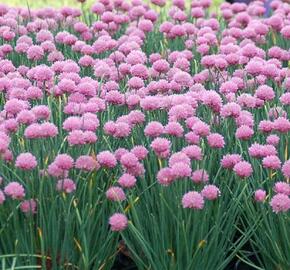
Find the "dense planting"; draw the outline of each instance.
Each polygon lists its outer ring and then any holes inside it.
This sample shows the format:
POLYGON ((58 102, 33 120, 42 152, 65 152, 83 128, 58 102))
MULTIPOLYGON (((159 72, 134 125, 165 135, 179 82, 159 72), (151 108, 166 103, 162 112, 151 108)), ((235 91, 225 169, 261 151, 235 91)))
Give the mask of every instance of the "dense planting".
POLYGON ((290 268, 290 183, 289 135, 290 73, 288 66, 290 58, 290 5, 276 0, 271 2, 272 14, 266 18, 264 4, 258 0, 248 5, 223 3, 218 14, 210 13, 211 0, 193 1, 189 3, 182 0, 153 0, 149 3, 137 0, 99 0, 89 10, 64 7, 58 10, 47 8, 36 10, 0 6, 0 177, 0 256, 2 269, 111 269, 117 254, 125 251, 139 269, 166 270, 222 270, 227 268, 234 257, 258 269, 285 270, 290 268))

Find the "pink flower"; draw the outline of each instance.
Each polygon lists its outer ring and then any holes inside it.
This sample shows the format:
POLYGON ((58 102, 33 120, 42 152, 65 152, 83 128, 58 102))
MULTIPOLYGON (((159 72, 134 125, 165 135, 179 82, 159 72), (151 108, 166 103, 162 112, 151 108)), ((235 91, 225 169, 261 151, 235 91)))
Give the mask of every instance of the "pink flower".
POLYGON ((265 200, 266 196, 266 191, 261 189, 259 189, 255 191, 254 197, 257 202, 263 202, 265 200))
POLYGON ((115 213, 110 217, 109 222, 112 231, 123 231, 128 225, 128 221, 127 217, 123 214, 119 213, 115 213))
POLYGON ((153 140, 150 146, 152 146, 151 147, 157 155, 163 157, 167 157, 169 155, 170 151, 171 142, 167 139, 163 138, 157 138, 153 140))
POLYGON ((215 148, 223 148, 225 144, 224 139, 225 138, 221 135, 217 133, 213 133, 209 135, 208 134, 207 139, 208 143, 210 147, 215 148))
POLYGON ((270 144, 276 146, 278 145, 280 140, 279 136, 275 135, 269 135, 266 139, 267 144, 270 144))
POLYGON ((270 204, 273 210, 273 212, 277 213, 282 212, 287 212, 290 208, 290 200, 289 196, 288 196, 284 194, 279 193, 275 195, 274 195, 271 201, 270 200, 270 204))
POLYGON ((112 168, 116 166, 117 165, 117 161, 115 157, 111 152, 107 151, 101 151, 97 156, 97 160, 102 167, 112 168))
POLYGON ((74 159, 73 161, 72 157, 67 154, 60 154, 58 155, 57 155, 54 161, 54 164, 58 167, 63 170, 68 170, 72 169, 74 164, 74 159))
POLYGON ((30 213, 35 214, 36 212, 37 203, 36 202, 34 199, 29 199, 31 200, 26 200, 21 203, 20 208, 23 213, 30 213))
POLYGON ((156 71, 160 73, 164 73, 168 71, 170 67, 168 62, 166 60, 160 59, 158 60, 157 60, 153 63, 153 67, 156 71))
POLYGON ((169 122, 165 127, 165 133, 169 135, 178 137, 182 137, 184 131, 182 125, 177 122, 169 122))
POLYGON ((136 146, 131 149, 131 153, 132 153, 139 159, 137 160, 141 160, 145 159, 148 154, 148 151, 144 146, 138 145, 136 146))
POLYGON ((199 144, 200 138, 201 137, 194 132, 189 132, 185 134, 185 138, 188 143, 191 144, 199 144))
POLYGON ((251 138, 254 134, 254 133, 253 129, 245 125, 241 125, 236 131, 235 135, 238 139, 243 140, 247 140, 251 138))
POLYGON ((153 122, 149 122, 145 128, 144 130, 144 134, 147 136, 153 137, 157 137, 161 135, 164 131, 164 128, 162 124, 158 122, 154 121, 153 122))
POLYGON ((26 170, 30 170, 34 169, 37 165, 37 161, 35 157, 30 153, 21 153, 16 159, 15 166, 21 169, 26 170))
POLYGON ((233 168, 234 171, 239 177, 244 178, 248 177, 252 174, 253 170, 251 164, 249 162, 245 161, 241 161, 237 163, 236 163, 233 168))
POLYGON ((275 96, 275 94, 274 90, 270 87, 266 85, 263 85, 259 86, 255 93, 256 97, 258 97, 258 98, 263 100, 266 101, 272 100, 275 96))
POLYGON ((210 132, 210 128, 209 125, 201 121, 197 121, 192 127, 192 131, 196 134, 200 136, 208 136, 210 132))
POLYGON ((230 102, 222 106, 221 111, 220 113, 222 117, 233 117, 235 118, 239 116, 241 112, 241 108, 238 104, 233 102, 230 102))
POLYGON ((5 196, 2 190, 0 190, 0 205, 2 205, 3 204, 5 200, 5 196))
POLYGON ((173 77, 173 80, 177 83, 184 87, 190 87, 192 83, 192 79, 190 75, 186 72, 182 71, 178 71, 180 72, 175 73, 173 77))
POLYGON ((188 146, 184 147, 181 151, 187 155, 190 159, 199 160, 203 159, 202 158, 202 150, 199 146, 193 145, 188 146))
POLYGON ((121 138, 128 137, 130 135, 131 129, 130 125, 124 122, 120 122, 115 124, 115 130, 113 136, 117 138, 121 138))
POLYGON ((269 155, 271 156, 267 156, 263 158, 262 163, 264 168, 272 169, 276 170, 274 169, 280 169, 281 167, 281 162, 279 158, 275 155, 269 155))
POLYGON ((118 180, 119 185, 123 187, 124 188, 131 188, 135 186, 137 180, 136 179, 134 176, 127 173, 126 173, 122 175, 118 180))
POLYGON ((280 193, 284 194, 288 196, 290 196, 290 184, 289 184, 285 182, 276 182, 274 188, 274 190, 276 193, 280 193))
POLYGON ((173 181, 175 177, 174 176, 171 168, 166 167, 161 169, 160 169, 158 173, 157 174, 157 179, 160 184, 166 186, 170 185, 173 181))
POLYGON ((286 178, 290 178, 290 159, 286 161, 285 162, 282 167, 282 172, 285 177, 286 178))
POLYGON ((189 164, 181 162, 175 162, 171 167, 171 172, 175 179, 176 178, 181 178, 190 177, 191 173, 191 168, 189 164))
POLYGON ((40 137, 46 138, 49 137, 54 137, 58 134, 58 130, 56 126, 53 123, 45 122, 40 125, 40 137))
POLYGON ((134 154, 129 152, 130 153, 126 153, 121 156, 120 162, 124 167, 128 169, 129 168, 134 167, 139 163, 138 159, 134 154))
POLYGON ((79 157, 78 157, 75 163, 75 168, 87 171, 91 171, 97 169, 98 169, 99 165, 97 161, 92 157, 87 155, 83 155, 79 157))
POLYGON ((170 167, 172 167, 175 163, 179 163, 180 162, 184 163, 188 165, 190 165, 190 159, 185 153, 181 152, 177 152, 173 154, 172 154, 169 160, 169 162, 168 162, 170 167))
POLYGON ((22 110, 22 111, 18 113, 17 118, 17 122, 21 124, 25 124, 28 125, 34 122, 36 118, 35 117, 33 113, 31 111, 27 110, 22 110))
POLYGON ((207 185, 202 189, 201 194, 201 195, 205 198, 209 200, 213 200, 217 199, 218 196, 220 196, 220 190, 214 185, 207 185))
POLYGON ((115 187, 110 187, 106 192, 106 196, 109 200, 114 201, 124 201, 126 198, 126 196, 122 188, 114 186, 115 187))
POLYGON ((196 183, 208 182, 209 178, 209 177, 208 173, 205 170, 201 169, 197 169, 199 170, 195 170, 192 174, 191 178, 195 184, 196 183))
POLYGON ((66 193, 71 193, 75 191, 76 190, 76 186, 73 180, 72 180, 68 178, 64 178, 66 179, 59 180, 57 183, 56 189, 59 191, 62 191, 66 193))
POLYGON ((183 208, 184 208, 203 209, 204 205, 204 201, 203 196, 199 193, 195 191, 191 191, 183 195, 182 202, 183 208))
POLYGON ((284 26, 281 30, 281 33, 284 38, 286 39, 290 39, 290 25, 288 25, 284 26))
POLYGON ((115 158, 116 158, 119 162, 123 154, 130 152, 126 149, 124 148, 118 148, 114 153, 115 158))
POLYGON ((38 60, 42 59, 44 55, 44 51, 41 46, 33 45, 29 47, 27 51, 27 58, 31 60, 38 60))
POLYGON ((279 97, 280 102, 284 105, 290 105, 290 93, 288 92, 283 94, 282 94, 280 98, 279 97))
POLYGON ((274 130, 278 131, 282 133, 288 133, 286 132, 290 131, 290 121, 287 119, 283 117, 280 117, 276 119, 275 120, 273 124, 274 130))
POLYGON ((10 182, 4 189, 4 193, 8 196, 9 196, 13 199, 19 199, 21 200, 25 195, 25 191, 23 186, 17 182, 10 182))

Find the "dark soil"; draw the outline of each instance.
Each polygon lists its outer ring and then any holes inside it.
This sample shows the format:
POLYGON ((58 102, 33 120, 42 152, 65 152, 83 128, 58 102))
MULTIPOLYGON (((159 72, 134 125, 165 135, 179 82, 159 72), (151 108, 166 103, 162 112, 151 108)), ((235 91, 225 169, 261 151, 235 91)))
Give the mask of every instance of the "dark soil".
MULTIPOLYGON (((117 257, 114 265, 112 269, 113 270, 137 270, 136 266, 135 266, 133 261, 128 257, 120 253, 117 257)), ((247 265, 242 262, 238 261, 239 260, 234 260, 229 266, 227 269, 228 270, 254 270, 254 268, 247 265)))

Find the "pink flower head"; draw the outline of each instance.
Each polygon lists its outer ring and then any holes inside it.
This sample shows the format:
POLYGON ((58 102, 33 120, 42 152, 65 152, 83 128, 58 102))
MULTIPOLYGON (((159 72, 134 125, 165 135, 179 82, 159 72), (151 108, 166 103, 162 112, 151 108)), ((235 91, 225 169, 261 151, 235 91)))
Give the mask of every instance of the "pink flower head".
POLYGON ((290 178, 290 159, 286 161, 285 162, 282 167, 282 172, 285 177, 286 178, 290 178))
POLYGON ((266 139, 267 144, 270 144, 276 146, 279 144, 280 138, 279 136, 272 134, 274 135, 269 135, 266 139))
POLYGON ((285 182, 283 182, 279 181, 281 182, 276 182, 274 188, 274 190, 276 193, 280 193, 284 194, 288 196, 290 196, 290 184, 285 182))
POLYGON ((259 189, 255 191, 254 197, 257 202, 263 202, 265 200, 266 196, 266 191, 261 189, 259 189))
POLYGON ((117 161, 115 157, 111 152, 107 151, 101 151, 97 156, 97 160, 102 167, 112 168, 116 166, 117 165, 117 161))
POLYGON ((2 205, 3 204, 5 200, 5 196, 2 190, 0 190, 0 205, 2 205))
POLYGON ((209 200, 213 200, 217 199, 218 196, 220 196, 220 190, 214 185, 207 185, 202 189, 201 194, 201 195, 205 198, 209 200))
POLYGON ((153 140, 150 146, 158 156, 164 156, 165 153, 167 157, 169 154, 171 143, 168 139, 162 138, 157 138, 153 140))
POLYGON ((270 87, 266 85, 263 85, 259 86, 255 93, 256 97, 258 97, 258 98, 263 100, 266 101, 272 100, 275 96, 275 94, 274 90, 270 87))
POLYGON ((122 188, 114 186, 115 187, 110 187, 106 192, 106 196, 109 200, 114 201, 124 201, 126 198, 126 196, 122 188))
POLYGON ((72 180, 68 178, 64 178, 66 179, 59 180, 57 183, 56 189, 59 191, 62 191, 66 193, 71 193, 75 191, 76 189, 76 185, 73 180, 72 180))
POLYGON ((121 138, 128 137, 130 135, 131 131, 131 126, 127 123, 123 122, 120 122, 115 124, 115 130, 113 136, 117 138, 121 138))
POLYGON ((188 165, 190 165, 190 159, 185 153, 181 152, 177 152, 173 154, 172 154, 169 160, 169 166, 172 167, 175 163, 179 163, 180 162, 184 163, 188 165))
POLYGON ((203 159, 202 158, 202 150, 199 146, 195 145, 192 145, 184 147, 181 151, 187 155, 190 159, 199 160, 203 159))
POLYGON ((284 38, 286 39, 290 39, 290 25, 288 25, 284 26, 281 30, 281 33, 284 38))
POLYGON ((88 155, 83 155, 78 157, 75 163, 75 168, 86 171, 91 171, 97 169, 98 169, 99 165, 97 161, 92 157, 88 155))
POLYGON ((175 162, 171 167, 171 172, 175 179, 176 178, 181 178, 190 177, 192 171, 190 165, 186 163, 182 162, 175 162))
POLYGON ((182 137, 184 130, 182 126, 182 125, 177 122, 169 122, 165 127, 165 133, 169 135, 178 137, 182 137))
POLYGON ((37 161, 35 157, 30 153, 21 153, 16 159, 15 166, 23 170, 30 170, 34 169, 37 165, 37 161))
POLYGON ((289 196, 288 196, 284 194, 279 193, 275 195, 274 195, 271 201, 270 200, 270 205, 275 213, 286 212, 290 209, 290 200, 289 196))
POLYGON ((127 173, 126 173, 122 175, 118 180, 119 185, 123 187, 124 188, 131 188, 135 186, 137 180, 136 180, 135 176, 131 175, 127 173))
POLYGON ((222 117, 233 117, 235 118, 239 116, 241 112, 241 108, 239 104, 232 102, 230 102, 222 106, 221 111, 220 113, 222 117))
POLYGON ((123 154, 125 154, 129 152, 127 149, 123 148, 118 148, 114 153, 115 157, 119 162, 123 154))
POLYGON ((29 47, 27 51, 27 58, 30 60, 38 60, 42 59, 44 55, 44 51, 42 47, 41 46, 33 45, 29 47))
POLYGON ((199 170, 195 170, 192 174, 191 178, 194 183, 203 183, 208 182, 209 178, 209 177, 208 173, 205 170, 201 169, 197 169, 199 170))
POLYGON ((74 159, 73 161, 72 157, 67 154, 60 154, 58 155, 57 155, 54 161, 54 164, 58 167, 63 170, 68 170, 72 169, 74 164, 74 159))
POLYGON ((288 92, 283 94, 282 94, 280 98, 279 99, 281 103, 285 106, 286 105, 290 105, 290 93, 288 92))
POLYGON ((204 201, 203 196, 199 193, 195 191, 191 191, 183 195, 182 202, 183 208, 184 208, 203 209, 204 205, 204 201))
POLYGON ((264 157, 262 161, 262 164, 264 168, 273 169, 273 170, 278 169, 282 168, 281 167, 281 162, 279 158, 275 155, 270 155, 265 157, 264 157))
POLYGON ((157 175, 157 179, 159 183, 160 184, 166 186, 170 185, 173 181, 175 177, 174 176, 171 168, 167 167, 160 169, 157 175))
POLYGON ((123 214, 119 213, 115 213, 110 217, 109 222, 112 231, 123 231, 128 225, 128 221, 127 217, 123 214))
POLYGON ((208 136, 210 132, 210 128, 209 125, 201 121, 197 121, 192 127, 192 131, 196 134, 200 136, 208 136))
POLYGON ((192 84, 192 79, 190 75, 186 72, 182 71, 178 71, 180 72, 175 73, 173 77, 173 80, 177 83, 184 87, 190 87, 192 84))
POLYGON ((210 147, 215 148, 223 148, 225 144, 224 139, 225 138, 221 135, 217 133, 213 133, 209 135, 208 134, 207 139, 208 143, 210 147))
POLYGON ((191 144, 199 144, 200 138, 201 137, 194 132, 189 132, 185 134, 185 138, 188 143, 191 144))
POLYGON ((253 129, 248 126, 244 125, 241 125, 236 131, 235 135, 238 139, 243 140, 247 140, 251 138, 254 134, 254 133, 253 129))
POLYGON ((37 203, 36 202, 34 199, 29 199, 31 200, 26 200, 21 203, 20 208, 23 213, 30 213, 35 214, 36 212, 37 203))
POLYGON ((286 132, 290 131, 290 121, 287 119, 283 117, 280 117, 276 119, 275 120, 273 124, 274 130, 275 130, 282 133, 288 133, 286 132))
POLYGON ((148 154, 148 151, 144 146, 138 145, 136 146, 131 149, 131 153, 132 153, 139 159, 137 160, 141 160, 145 159, 148 154))
POLYGON ((233 168, 234 171, 239 177, 244 178, 248 177, 252 174, 253 170, 251 164, 249 162, 245 161, 241 161, 237 163, 236 163, 234 167, 233 168))
POLYGON ((156 60, 153 64, 153 69, 160 73, 164 73, 168 71, 170 67, 168 62, 166 60, 160 59, 158 60, 156 60))
POLYGON ((164 128, 162 124, 158 122, 154 121, 148 123, 144 130, 144 134, 147 136, 153 137, 157 137, 161 135, 164 131, 164 128))
POLYGON ((5 194, 13 199, 23 199, 25 195, 25 191, 23 186, 17 182, 11 182, 4 188, 4 192, 5 194))
POLYGON ((129 168, 137 166, 137 165, 139 162, 137 157, 132 153, 129 152, 124 154, 121 157, 120 162, 122 165, 123 166, 128 169, 129 168))

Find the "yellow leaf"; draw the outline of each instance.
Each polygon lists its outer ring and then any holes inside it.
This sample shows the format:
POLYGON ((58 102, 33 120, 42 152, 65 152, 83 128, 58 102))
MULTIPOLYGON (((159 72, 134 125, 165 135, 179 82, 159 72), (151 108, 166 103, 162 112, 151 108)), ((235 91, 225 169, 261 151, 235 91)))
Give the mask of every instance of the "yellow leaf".
POLYGON ((172 249, 168 249, 166 252, 171 256, 174 257, 174 251, 172 249))
POLYGON ((139 198, 138 196, 133 202, 132 205, 130 203, 125 209, 126 214, 129 210, 134 204, 138 202, 139 198))
POLYGON ((198 245, 198 248, 203 248, 206 244, 206 240, 201 240, 198 245))
POLYGON ((82 252, 82 249, 80 244, 76 238, 74 238, 74 241, 79 251, 82 252))
POLYGON ((37 229, 38 233, 40 239, 42 239, 42 232, 41 228, 38 227, 37 229))

